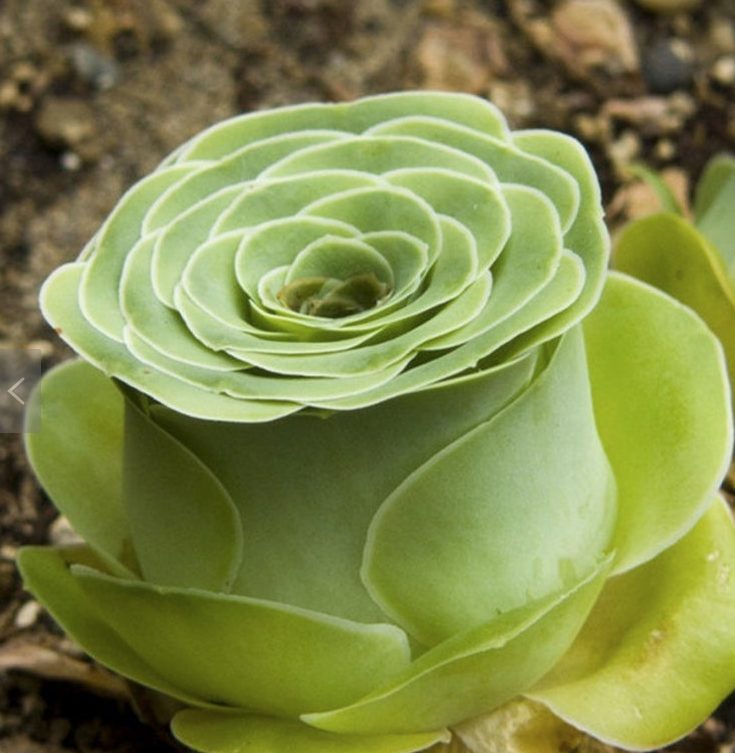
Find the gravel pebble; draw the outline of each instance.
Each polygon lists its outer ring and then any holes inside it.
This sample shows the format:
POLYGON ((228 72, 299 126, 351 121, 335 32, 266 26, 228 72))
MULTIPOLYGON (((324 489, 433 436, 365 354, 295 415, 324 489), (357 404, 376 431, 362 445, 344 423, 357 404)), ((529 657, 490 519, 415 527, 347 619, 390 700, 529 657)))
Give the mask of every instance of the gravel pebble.
POLYGON ((718 83, 724 86, 732 86, 735 82, 735 56, 723 56, 715 62, 711 69, 711 74, 714 80, 718 83))
POLYGON ((36 121, 36 126, 39 133, 49 144, 57 145, 62 144, 74 145, 94 134, 94 115, 88 104, 84 101, 58 98, 48 98, 39 112, 36 121))
POLYGON ((16 614, 14 621, 15 626, 19 629, 23 629, 31 627, 36 621, 42 610, 41 604, 33 600, 31 600, 22 605, 16 614))
POLYGON ((643 53, 642 66, 642 73, 650 91, 659 94, 668 94, 679 89, 686 89, 691 85, 694 72, 694 67, 691 50, 679 40, 659 40, 643 53))
POLYGON ((99 90, 106 90, 112 88, 121 78, 120 68, 114 59, 97 51, 94 47, 85 43, 78 43, 71 46, 70 51, 70 56, 73 69, 80 79, 90 84, 99 90))

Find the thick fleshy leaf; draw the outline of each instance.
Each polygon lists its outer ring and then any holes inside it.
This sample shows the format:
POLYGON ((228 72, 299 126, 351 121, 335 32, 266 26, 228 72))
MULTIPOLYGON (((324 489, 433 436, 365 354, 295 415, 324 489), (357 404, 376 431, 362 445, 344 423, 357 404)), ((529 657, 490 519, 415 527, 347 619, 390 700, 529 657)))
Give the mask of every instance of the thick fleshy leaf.
POLYGON ((242 554, 242 525, 236 508, 220 481, 187 449, 148 418, 140 408, 127 401, 125 413, 125 450, 123 466, 123 504, 130 526, 134 548, 145 579, 151 583, 221 591, 228 591, 239 568, 242 554))
POLYGON ((237 593, 279 601, 367 622, 385 619, 361 583, 359 573, 368 527, 381 502, 417 467, 505 405, 527 385, 536 363, 531 357, 492 371, 476 374, 457 385, 445 386, 362 410, 335 414, 326 419, 316 416, 300 415, 259 426, 196 421, 162 408, 152 409, 154 419, 191 449, 224 484, 241 513, 244 541, 242 566, 233 590, 237 593))
MULTIPOLYGON (((504 187, 503 194, 511 214, 511 221, 514 228, 502 253, 494 267, 494 289, 485 311, 466 325, 434 339, 429 345, 430 349, 443 349, 462 344, 500 324, 515 312, 521 309, 549 283, 559 268, 563 251, 563 240, 558 218, 550 201, 540 192, 521 186, 504 187)), ((553 298, 549 303, 549 307, 553 307, 553 298)))
POLYGON ((735 287, 735 222, 733 218, 732 207, 735 200, 735 157, 728 155, 720 155, 709 162, 698 185, 695 200, 696 227, 720 253, 727 271, 731 284, 735 287))
POLYGON ((126 193, 99 233, 94 249, 85 268, 83 280, 79 291, 81 308, 85 316, 97 329, 118 342, 122 342, 122 332, 125 322, 120 310, 117 292, 127 254, 137 240, 146 214, 152 203, 170 187, 196 169, 196 164, 170 167, 145 178, 126 193))
POLYGON ((470 155, 442 144, 409 137, 357 137, 336 143, 320 145, 304 149, 277 162, 263 174, 269 178, 286 176, 326 169, 333 170, 355 169, 369 173, 381 174, 395 170, 428 167, 449 169, 473 178, 494 182, 494 173, 484 162, 470 155))
POLYGON ((426 341, 430 341, 437 335, 451 330, 473 320, 484 307, 491 295, 492 277, 487 273, 478 278, 471 286, 458 295, 433 317, 387 342, 363 346, 346 351, 318 356, 306 355, 294 357, 289 355, 256 354, 249 360, 255 365, 273 372, 295 375, 304 373, 317 376, 347 376, 375 373, 407 357, 426 341))
POLYGON ((696 218, 701 218, 706 214, 716 201, 723 188, 735 173, 735 157, 725 153, 713 157, 706 165, 695 189, 694 204, 694 213, 696 218))
POLYGON ((566 247, 582 259, 586 272, 585 285, 580 295, 573 305, 554 316, 554 326, 549 328, 555 332, 562 332, 587 314, 597 302, 601 294, 610 250, 609 237, 605 228, 600 201, 600 188, 589 156, 582 145, 570 136, 554 131, 532 129, 515 132, 512 137, 513 144, 538 157, 546 159, 567 171, 575 180, 579 188, 579 206, 571 225, 566 231, 564 239, 566 247))
POLYGON ((532 685, 562 656, 576 636, 599 593, 608 572, 610 557, 583 580, 567 590, 497 616, 487 624, 459 634, 422 655, 386 687, 381 687, 353 705, 323 713, 303 715, 302 719, 315 727, 341 733, 373 734, 386 731, 398 733, 435 729, 437 725, 451 725, 497 708, 532 685))
POLYGON ((217 703, 280 716, 295 716, 306 710, 322 710, 362 696, 377 684, 385 683, 407 665, 410 659, 407 637, 400 629, 388 624, 360 624, 277 603, 188 589, 166 587, 111 578, 87 567, 77 566, 72 569, 76 582, 103 619, 151 668, 183 692, 217 703))
POLYGON ((491 419, 446 447, 405 480, 385 502, 371 524, 361 576, 372 596, 384 611, 422 642, 431 646, 471 627, 485 623, 494 616, 565 588, 590 570, 609 546, 615 520, 615 485, 595 427, 581 331, 573 329, 556 348, 546 369, 519 398, 491 419))
POLYGON ((91 546, 103 555, 111 565, 135 567, 129 527, 122 502, 123 414, 123 397, 113 383, 95 368, 81 361, 71 361, 46 374, 27 409, 32 412, 38 406, 42 414, 41 430, 25 434, 27 452, 34 471, 56 506, 70 521, 78 534, 91 546))
MULTIPOLYGON (((243 292, 237 279, 232 273, 240 244, 245 236, 241 233, 233 232, 214 239, 200 246, 188 261, 183 273, 180 285, 174 293, 176 304, 180 310, 179 296, 183 292, 205 312, 219 324, 232 329, 257 335, 267 341, 274 339, 285 339, 288 335, 284 333, 262 331, 247 318, 248 309, 243 299, 243 292)), ((225 335, 218 347, 210 346, 217 350, 224 350, 230 343, 225 335)), ((192 328, 192 334, 206 345, 207 341, 192 328)), ((271 265, 267 264, 263 268, 264 273, 271 271, 271 265)), ((330 235, 335 233, 334 223, 329 229, 330 235)), ((186 312, 181 311, 185 321, 189 324, 186 312)), ((348 226, 343 226, 346 235, 350 232, 348 226)))
POLYGON ((381 178, 354 170, 346 170, 319 170, 301 175, 263 181, 240 189, 240 196, 228 209, 221 214, 210 230, 210 237, 213 238, 232 231, 250 227, 256 227, 264 223, 297 215, 306 206, 323 197, 362 187, 382 185, 381 178))
POLYGON ((135 652, 105 620, 98 607, 88 596, 70 571, 70 565, 82 564, 105 571, 106 565, 85 545, 61 548, 41 547, 27 547, 20 550, 17 561, 26 588, 41 601, 61 627, 89 654, 99 662, 130 679, 190 704, 202 706, 211 706, 196 692, 189 694, 171 682, 169 678, 159 674, 135 652))
POLYGON ((674 546, 646 564, 609 581, 580 636, 564 659, 529 695, 547 704, 555 713, 598 738, 627 749, 644 750, 661 747, 686 734, 708 716, 735 685, 735 646, 731 637, 735 616, 735 530, 731 513, 723 500, 717 500, 694 529, 674 546))
POLYGON ((151 273, 151 261, 156 237, 148 237, 138 243, 127 258, 121 282, 122 287, 120 300, 121 308, 126 318, 128 328, 170 357, 192 364, 218 370, 234 370, 242 366, 237 360, 207 347, 192 335, 181 315, 163 304, 155 294, 151 273))
MULTIPOLYGON (((247 354, 260 352, 273 353, 291 352, 294 356, 306 353, 320 352, 325 353, 352 347, 361 343, 372 336, 371 332, 332 341, 320 342, 301 341, 290 339, 287 333, 271 333, 277 336, 282 335, 282 339, 267 339, 251 332, 242 331, 214 316, 203 308, 183 289, 179 288, 176 293, 177 307, 191 333, 202 343, 210 347, 214 352, 226 349, 234 354, 241 350, 247 354)), ((240 368, 245 365, 239 360, 240 368)))
POLYGON ((693 312, 664 294, 632 278, 611 273, 599 305, 583 323, 597 426, 618 485, 618 519, 616 527, 617 572, 625 571, 655 556, 685 534, 694 524, 713 497, 729 463, 733 439, 729 388, 723 354, 716 338, 693 312))
POLYGON ((466 368, 488 368, 562 334, 586 312, 600 290, 607 252, 598 191, 588 159, 576 142, 539 131, 512 135, 499 112, 485 100, 436 92, 409 92, 336 105, 307 105, 248 115, 213 127, 177 151, 154 174, 129 192, 77 264, 55 276, 44 292, 44 310, 70 343, 107 373, 177 411, 214 420, 263 422, 303 408, 342 410, 368 405, 460 376, 466 368), (558 274, 569 280, 571 253, 583 263, 582 287, 574 298, 559 298, 558 274), (544 239, 539 245, 529 241, 524 218, 512 217, 519 202, 527 206, 544 205, 531 221, 544 239), (467 297, 492 281, 496 294, 485 305, 467 305, 467 297), (492 355, 512 339, 515 350, 492 355), (510 316, 519 328, 498 327, 510 316), (77 305, 64 297, 76 286, 77 305))
POLYGON ((296 411, 300 406, 283 402, 267 401, 253 402, 235 398, 223 393, 206 392, 166 373, 154 371, 132 356, 124 345, 104 336, 100 331, 92 327, 81 312, 77 296, 83 273, 83 264, 68 264, 58 269, 44 284, 41 294, 41 304, 44 315, 65 341, 74 343, 77 350, 91 363, 109 375, 117 377, 128 385, 189 416, 205 416, 219 420, 268 421, 296 411))
POLYGON ((451 124, 440 118, 409 116, 374 127, 369 133, 392 134, 399 136, 413 136, 453 147, 462 153, 471 154, 486 163, 502 182, 512 184, 517 183, 535 188, 548 197, 556 208, 561 226, 566 229, 571 225, 579 207, 579 187, 574 179, 552 162, 535 157, 507 142, 462 126, 451 124))
POLYGON ((235 715, 199 710, 184 710, 177 714, 172 723, 172 730, 179 740, 195 750, 204 753, 410 753, 424 750, 438 742, 448 742, 450 735, 446 730, 408 735, 364 735, 335 734, 316 729, 296 721, 249 715, 235 715))
POLYGON ((325 237, 342 237, 357 236, 358 232, 356 228, 348 223, 330 218, 315 218, 299 215, 279 222, 267 223, 243 236, 234 261, 237 280, 244 291, 251 297, 256 295, 259 282, 263 275, 275 268, 293 263, 303 249, 311 243, 325 237))
POLYGON ((297 153, 314 145, 328 144, 345 140, 345 134, 325 129, 316 129, 293 133, 288 133, 243 145, 228 157, 217 163, 204 165, 201 169, 192 172, 168 188, 148 209, 143 226, 144 232, 153 232, 164 227, 202 200, 233 184, 240 184, 258 177, 268 166, 293 153, 297 153))
MULTIPOLYGON (((380 388, 373 391, 370 396, 360 395, 345 399, 321 401, 320 407, 342 410, 361 408, 372 403, 377 399, 384 400, 413 392, 432 390, 444 384, 450 385, 463 382, 468 371, 472 373, 484 362, 488 370, 528 357, 536 359, 538 352, 533 350, 523 356, 499 360, 496 366, 490 362, 490 355, 499 348, 547 317, 567 308, 578 298, 585 281, 584 266, 574 254, 563 252, 556 274, 543 289, 518 311, 506 317, 496 326, 436 359, 426 361, 402 373, 380 388)), ((491 297, 487 307, 492 307, 496 297, 491 297)))
POLYGON ((474 236, 478 252, 480 270, 486 268, 498 258, 512 231, 511 219, 508 208, 494 186, 459 175, 455 172, 417 168, 392 171, 387 177, 391 184, 409 189, 424 199, 440 214, 454 218, 469 230, 474 236))
POLYGON ((323 378, 297 377, 283 379, 277 374, 259 374, 247 370, 232 372, 216 372, 170 359, 129 330, 125 330, 126 344, 131 354, 150 371, 166 375, 173 379, 177 379, 212 396, 229 395, 236 399, 259 403, 268 401, 275 405, 302 400, 318 400, 337 396, 344 397, 366 392, 388 382, 403 370, 413 356, 408 354, 391 362, 379 371, 355 376, 346 376, 332 382, 323 378))
POLYGON ((718 337, 724 348, 727 358, 731 384, 735 384, 735 289, 727 277, 723 262, 718 253, 690 223, 676 215, 665 213, 643 218, 627 226, 620 235, 616 244, 613 261, 616 268, 664 291, 694 310, 718 337))
POLYGON ((180 215, 159 233, 148 234, 144 239, 153 241, 155 250, 152 264, 149 269, 150 283, 162 305, 173 308, 175 288, 190 256, 208 239, 211 228, 224 213, 232 206, 245 190, 239 185, 226 187, 205 198, 180 215))
POLYGON ((360 132, 379 122, 404 115, 408 111, 415 113, 441 117, 499 137, 507 136, 508 128, 500 111, 487 100, 465 94, 422 91, 383 94, 364 98, 353 103, 332 105, 318 104, 304 104, 274 111, 265 111, 234 118, 216 125, 196 137, 175 156, 179 160, 218 159, 245 143, 283 132, 327 125, 348 131, 360 132))

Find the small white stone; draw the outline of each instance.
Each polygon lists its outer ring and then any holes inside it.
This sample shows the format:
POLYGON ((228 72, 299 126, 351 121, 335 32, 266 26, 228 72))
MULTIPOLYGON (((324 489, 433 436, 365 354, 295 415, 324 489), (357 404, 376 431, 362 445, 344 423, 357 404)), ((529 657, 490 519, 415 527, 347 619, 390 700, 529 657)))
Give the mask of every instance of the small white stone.
POLYGON ((713 65, 711 71, 712 77, 719 83, 723 85, 730 85, 735 83, 735 56, 728 56, 720 57, 713 65))
POLYGON ((83 541, 73 529, 67 518, 63 516, 59 516, 51 525, 49 531, 49 538, 52 544, 59 546, 63 546, 77 544, 83 541))
POLYGON ((8 544, 3 544, 0 548, 0 558, 11 561, 15 559, 18 549, 18 547, 8 544))
POLYGON ((66 171, 71 172, 75 172, 81 169, 82 163, 81 157, 76 153, 72 151, 65 151, 61 156, 60 160, 62 168, 66 171))
POLYGON ((64 15, 64 21, 67 27, 72 30, 78 32, 87 30, 92 25, 94 18, 92 14, 85 8, 75 6, 69 9, 64 15))
POLYGON ((24 604, 18 611, 15 616, 14 623, 17 628, 22 629, 31 627, 36 621, 42 610, 41 606, 37 601, 31 600, 24 604))
POLYGON ((639 138, 636 133, 631 130, 625 130, 618 139, 610 144, 607 149, 608 155, 613 163, 618 167, 628 165, 632 162, 639 156, 641 149, 641 143, 639 138))

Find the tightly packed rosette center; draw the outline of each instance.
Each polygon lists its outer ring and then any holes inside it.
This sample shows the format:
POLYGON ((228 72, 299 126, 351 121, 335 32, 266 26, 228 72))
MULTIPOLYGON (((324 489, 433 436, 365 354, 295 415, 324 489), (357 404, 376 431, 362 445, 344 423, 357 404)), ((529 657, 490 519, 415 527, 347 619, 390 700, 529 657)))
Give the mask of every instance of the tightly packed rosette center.
POLYGON ((717 492, 732 442, 729 395, 719 344, 695 314, 639 282, 606 272, 608 245, 597 183, 585 150, 571 138, 549 131, 511 131, 494 106, 471 96, 418 92, 374 97, 347 104, 295 106, 233 118, 198 134, 128 192, 81 256, 52 275, 41 292, 44 316, 83 358, 47 375, 36 397, 44 416, 43 429, 28 438, 29 455, 44 486, 87 543, 77 548, 25 550, 19 561, 29 587, 91 655, 125 675, 193 706, 174 718, 174 732, 199 751, 410 753, 443 742, 451 729, 527 695, 581 729, 632 748, 655 747, 688 731, 735 685, 735 644, 697 615, 708 598, 724 624, 735 615, 735 589, 722 575, 735 559, 733 528, 717 492), (652 631, 662 635, 648 662, 640 658, 652 631), (681 674, 681 683, 666 683, 664 667, 681 674), (684 691, 700 688, 694 704, 684 691))

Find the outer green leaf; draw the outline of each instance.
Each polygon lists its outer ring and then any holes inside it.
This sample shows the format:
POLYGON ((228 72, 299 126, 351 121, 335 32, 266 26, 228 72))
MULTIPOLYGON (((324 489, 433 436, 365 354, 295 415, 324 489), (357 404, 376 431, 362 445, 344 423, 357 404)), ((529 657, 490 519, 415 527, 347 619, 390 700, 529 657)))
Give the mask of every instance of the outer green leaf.
MULTIPOLYGON (((521 309, 547 286, 558 270, 563 252, 562 235, 556 212, 550 201, 541 193, 528 187, 514 185, 503 188, 503 195, 511 214, 511 233, 500 256, 492 268, 494 276, 494 289, 485 311, 464 327, 437 338, 431 344, 431 348, 444 349, 469 341, 496 326, 521 309)), ((552 298, 549 302, 549 309, 553 308, 555 302, 552 298)))
POLYGON ((677 544, 643 566, 609 581, 581 635, 557 668, 529 695, 544 702, 558 715, 599 738, 628 749, 640 750, 660 747, 685 734, 704 720, 735 685, 735 643, 731 637, 735 620, 735 529, 730 512, 723 500, 718 500, 693 530, 677 544))
POLYGON ((617 572, 625 571, 655 556, 691 529, 713 497, 729 463, 733 439, 729 390, 721 346, 702 321, 691 311, 664 294, 632 278, 611 273, 600 303, 584 322, 592 392, 598 429, 617 481, 619 510, 615 545, 618 551, 617 572))
POLYGON ((130 524, 134 545, 145 579, 156 584, 208 589, 214 591, 229 590, 240 564, 242 553, 242 525, 236 508, 220 481, 187 449, 153 422, 129 401, 125 413, 125 449, 123 473, 123 501, 130 524))
POLYGON ((423 750, 436 743, 449 741, 450 735, 446 730, 408 735, 378 735, 364 736, 335 734, 315 729, 304 724, 289 720, 247 715, 236 716, 213 712, 196 710, 184 710, 176 715, 171 726, 176 737, 190 747, 203 753, 412 753, 423 750))
POLYGON ((134 566, 129 527, 122 503, 123 398, 112 382, 96 369, 81 361, 73 361, 62 365, 45 375, 31 399, 28 410, 42 412, 41 430, 26 434, 26 449, 35 473, 58 509, 68 518, 79 535, 106 557, 111 564, 134 566))
POLYGON ((526 130, 513 133, 512 140, 515 145, 526 151, 563 168, 576 180, 580 195, 579 207, 571 227, 565 232, 566 247, 582 258, 586 272, 585 286, 574 305, 556 315, 547 329, 551 332, 561 333, 588 313, 599 299, 605 279, 609 253, 609 236, 604 223, 600 197, 600 189, 594 168, 586 151, 578 141, 562 133, 545 130, 526 130))
POLYGON ((518 609, 500 615, 485 625, 457 635, 421 656, 386 687, 382 687, 351 706, 319 714, 302 715, 303 720, 319 728, 344 733, 374 734, 384 732, 405 733, 433 729, 442 724, 450 725, 495 709, 526 689, 545 673, 568 648, 577 634, 598 595, 609 569, 609 558, 583 580, 565 591, 525 605, 518 609))
POLYGON ((73 564, 83 564, 104 570, 106 566, 90 549, 84 546, 62 548, 40 547, 27 547, 20 550, 17 560, 25 585, 44 605, 63 629, 97 661, 130 679, 190 704, 210 706, 196 691, 191 695, 171 683, 169 678, 160 675, 135 652, 106 621, 70 571, 69 566, 73 564))
POLYGON ((80 304, 85 316, 103 333, 120 342, 125 321, 120 311, 117 292, 126 256, 128 252, 140 237, 143 222, 150 205, 170 187, 196 170, 197 162, 182 166, 173 166, 152 174, 131 188, 121 200, 100 231, 92 254, 84 268, 84 275, 80 289, 80 304))
POLYGON ((194 338, 179 313, 165 306, 157 296, 153 287, 151 264, 156 236, 149 236, 137 244, 128 255, 121 281, 120 304, 128 326, 138 335, 172 358, 216 370, 231 370, 242 367, 241 363, 225 354, 211 350, 194 338))
POLYGON ((717 252, 691 224, 678 216, 664 213, 643 218, 627 226, 620 235, 616 244, 613 262, 616 268, 662 290, 696 311, 718 337, 725 350, 731 383, 735 385, 735 291, 727 278, 723 263, 717 252))
POLYGON ((386 176, 391 184, 404 187, 425 199, 437 213, 454 218, 463 224, 473 235, 477 244, 480 270, 489 267, 501 253, 512 229, 511 217, 499 187, 463 176, 448 170, 417 168, 393 171, 386 176))
POLYGON ((611 542, 615 515, 615 485, 595 428, 581 332, 576 329, 566 335, 544 371, 524 394, 491 419, 441 451, 409 477, 384 503, 371 525, 361 574, 372 596, 384 611, 423 643, 433 645, 504 612, 563 589, 590 571, 611 542))
POLYGON ((334 395, 343 397, 366 392, 388 382, 403 370, 412 357, 412 353, 385 365, 381 370, 363 375, 344 377, 338 380, 328 380, 317 377, 296 377, 285 379, 271 373, 259 374, 247 371, 227 372, 215 372, 168 358, 128 329, 126 333, 126 344, 137 362, 148 366, 148 371, 160 372, 194 387, 198 386, 203 393, 218 397, 232 396, 242 402, 253 401, 256 406, 261 402, 278 406, 302 400, 306 403, 330 398, 334 395))
POLYGON ((270 165, 295 152, 307 149, 312 145, 327 144, 347 139, 347 134, 318 128, 299 132, 283 134, 252 143, 247 143, 222 160, 213 164, 206 164, 171 186, 149 207, 144 224, 146 232, 151 232, 175 221, 181 214, 225 187, 257 178, 270 165))
POLYGON ((305 148, 275 163, 263 173, 268 178, 288 176, 319 170, 334 170, 355 169, 363 172, 379 174, 399 169, 433 167, 446 169, 485 181, 495 182, 494 173, 485 163, 467 153, 446 146, 440 142, 431 142, 416 138, 397 136, 389 138, 359 136, 352 138, 346 138, 337 143, 320 145, 305 148))
POLYGON ((725 185, 735 174, 735 157, 727 154, 720 154, 711 159, 707 164, 696 186, 694 201, 694 214, 697 219, 703 217, 713 205, 725 185))
MULTIPOLYGON (((484 371, 491 371, 492 367, 485 358, 502 345, 549 316, 566 308, 577 299, 585 281, 584 268, 580 260, 571 252, 563 252, 557 273, 541 291, 525 306, 503 319, 499 325, 438 358, 417 365, 395 377, 392 381, 373 391, 370 396, 357 396, 346 399, 322 401, 317 405, 340 410, 355 409, 376 401, 423 390, 431 390, 445 383, 453 384, 464 381, 467 375, 466 370, 470 370, 470 378, 474 378, 478 364, 485 362, 484 371)), ((497 369, 523 358, 537 359, 538 351, 533 349, 529 354, 512 359, 505 359, 497 365, 497 369)), ((488 307, 492 307, 496 296, 491 296, 488 307)))
POLYGON ((296 215, 306 206, 321 198, 347 190, 363 187, 381 185, 381 180, 374 176, 353 170, 318 170, 306 174, 279 179, 259 181, 255 184, 248 184, 240 188, 241 195, 230 208, 223 212, 211 229, 210 238, 229 232, 249 227, 255 227, 263 223, 296 215))
POLYGON ((270 401, 249 401, 207 391, 164 373, 154 371, 133 357, 124 345, 107 337, 90 325, 81 312, 77 298, 84 264, 67 264, 57 270, 45 283, 41 293, 41 304, 44 315, 52 326, 56 327, 62 339, 74 344, 75 349, 95 366, 164 404, 191 416, 206 416, 217 420, 242 421, 270 421, 300 409, 298 404, 270 401))
POLYGON ((735 199, 735 158, 728 155, 722 155, 710 161, 700 182, 695 199, 696 224, 698 229, 721 254, 728 273, 731 284, 735 286, 735 221, 732 210, 735 199))
POLYGON ((153 669, 183 691, 214 702, 279 716, 295 716, 306 710, 322 710, 360 697, 376 685, 385 683, 411 660, 405 633, 390 624, 364 625, 276 603, 188 589, 159 587, 144 583, 115 579, 79 565, 72 570, 80 587, 110 627, 153 669))
POLYGON ((150 277, 149 285, 153 288, 160 304, 173 308, 174 300, 174 291, 189 258, 208 238, 211 229, 220 216, 234 204, 245 191, 241 183, 220 190, 205 198, 177 217, 160 232, 146 236, 155 243, 153 263, 149 265, 148 273, 150 277))
POLYGON ((197 136, 176 155, 177 160, 214 159, 223 157, 244 143, 289 131, 329 126, 359 133, 377 123, 409 113, 438 116, 502 138, 507 138, 508 128, 500 111, 486 100, 465 94, 439 92, 417 91, 385 94, 361 99, 353 103, 296 105, 287 109, 285 118, 283 109, 250 114, 225 121, 197 136))
POLYGON ((579 185, 566 171, 559 168, 552 160, 540 159, 527 151, 518 148, 511 142, 499 139, 456 124, 452 124, 443 119, 421 116, 409 116, 376 126, 370 130, 371 134, 425 139, 433 144, 442 144, 452 147, 462 154, 472 155, 483 161, 503 183, 517 183, 535 188, 548 197, 556 208, 561 226, 566 230, 571 226, 579 207, 579 185))
POLYGON ((367 622, 385 620, 358 577, 369 524, 381 503, 411 472, 437 452, 501 408, 525 387, 533 372, 534 359, 524 359, 451 386, 442 386, 365 409, 331 415, 328 419, 302 414, 262 425, 253 425, 196 421, 160 407, 153 410, 154 419, 191 449, 220 479, 240 509, 244 537, 243 564, 233 591, 367 622))

